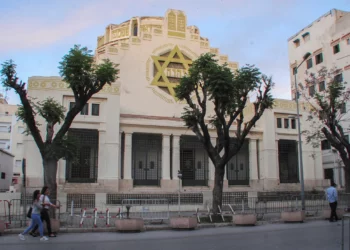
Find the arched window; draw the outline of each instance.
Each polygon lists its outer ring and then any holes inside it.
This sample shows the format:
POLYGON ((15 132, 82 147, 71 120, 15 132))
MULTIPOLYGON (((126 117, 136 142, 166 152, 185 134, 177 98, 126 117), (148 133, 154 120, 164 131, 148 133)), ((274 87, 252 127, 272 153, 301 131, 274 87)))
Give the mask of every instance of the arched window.
POLYGON ((133 30, 133 36, 138 36, 138 27, 137 23, 134 23, 133 30))

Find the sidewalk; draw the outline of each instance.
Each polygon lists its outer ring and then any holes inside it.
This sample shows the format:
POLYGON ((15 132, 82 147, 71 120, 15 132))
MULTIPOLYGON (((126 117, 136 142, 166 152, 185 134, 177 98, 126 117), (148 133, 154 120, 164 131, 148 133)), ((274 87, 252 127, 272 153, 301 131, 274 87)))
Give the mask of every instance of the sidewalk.
MULTIPOLYGON (((92 228, 86 227, 74 227, 76 228, 68 227, 61 227, 59 233, 93 233, 112 232, 116 232, 114 224, 109 227, 95 227, 97 228, 91 227, 92 228)), ((237 227, 231 222, 227 222, 223 223, 206 223, 198 224, 197 230, 202 229, 228 227, 237 227)), ((172 228, 167 224, 145 224, 145 231, 154 231, 171 230, 172 228)), ((301 223, 285 223, 279 219, 280 220, 258 221, 256 226, 262 226, 272 224, 283 224, 288 225, 299 224, 301 223)), ((18 234, 24 231, 25 227, 21 228, 6 229, 4 234, 18 234)), ((310 217, 305 219, 305 223, 316 221, 324 221, 324 219, 317 217, 310 217)), ((244 228, 243 226, 239 228, 244 228)))

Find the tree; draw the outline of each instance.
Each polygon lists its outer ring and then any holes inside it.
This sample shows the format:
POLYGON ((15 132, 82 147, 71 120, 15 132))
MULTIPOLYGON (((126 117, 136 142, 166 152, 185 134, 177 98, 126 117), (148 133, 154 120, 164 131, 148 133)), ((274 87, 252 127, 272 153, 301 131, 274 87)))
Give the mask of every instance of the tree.
POLYGON ((307 120, 311 129, 303 131, 306 137, 307 143, 311 143, 315 147, 319 147, 320 141, 326 139, 339 154, 344 164, 345 178, 345 187, 347 192, 350 192, 350 144, 347 135, 349 128, 348 122, 349 116, 346 110, 346 105, 350 99, 350 89, 345 87, 347 83, 343 81, 341 72, 336 68, 328 69, 323 67, 316 73, 310 73, 306 72, 306 86, 301 84, 299 86, 299 90, 302 94, 302 96, 310 106, 309 113, 307 120), (316 92, 313 94, 308 88, 314 89, 318 86, 325 89, 322 91, 316 92))
POLYGON ((238 153, 242 146, 246 137, 250 131, 263 114, 266 109, 272 108, 273 104, 273 99, 270 92, 273 85, 272 78, 261 74, 256 67, 248 65, 239 69, 233 73, 226 65, 219 65, 213 54, 207 53, 199 57, 192 65, 189 70, 189 74, 181 79, 180 83, 175 89, 177 98, 181 100, 186 100, 188 106, 185 107, 182 117, 187 127, 193 131, 204 147, 215 167, 215 176, 213 194, 213 209, 214 213, 218 213, 218 206, 222 206, 223 179, 225 172, 225 167, 229 160, 238 153), (255 100, 253 103, 253 115, 245 122, 244 110, 249 102, 250 95, 255 95, 255 100), (217 138, 216 145, 212 145, 210 138, 210 127, 216 130, 217 138), (235 132, 230 129, 233 124, 236 124, 235 132))
POLYGON ((73 157, 76 148, 73 141, 66 135, 76 115, 79 114, 85 105, 93 95, 97 93, 107 84, 111 84, 117 79, 118 71, 115 64, 106 59, 100 64, 96 64, 93 56, 90 50, 79 45, 75 45, 63 58, 59 67, 61 77, 69 86, 74 96, 75 104, 65 115, 65 108, 58 102, 50 97, 42 101, 36 102, 34 98, 29 97, 25 82, 19 81, 16 70, 16 66, 12 60, 7 61, 2 64, 1 74, 3 78, 2 83, 5 88, 12 89, 19 95, 21 103, 17 113, 18 118, 26 124, 28 134, 32 136, 41 154, 44 173, 44 185, 48 186, 51 191, 52 200, 56 200, 57 190, 56 178, 57 168, 57 163, 59 159, 73 157), (46 135, 44 140, 39 128, 38 115, 46 122, 46 135), (55 135, 55 126, 62 123, 62 125, 55 135))

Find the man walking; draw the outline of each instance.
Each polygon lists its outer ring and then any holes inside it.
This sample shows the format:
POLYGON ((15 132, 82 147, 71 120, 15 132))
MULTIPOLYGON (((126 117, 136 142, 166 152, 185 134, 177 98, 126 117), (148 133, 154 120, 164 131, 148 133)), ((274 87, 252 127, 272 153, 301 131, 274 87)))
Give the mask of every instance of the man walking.
POLYGON ((338 217, 336 213, 337 205, 337 201, 338 197, 336 188, 336 184, 333 182, 331 182, 331 186, 326 190, 327 198, 328 201, 331 209, 331 213, 329 221, 331 222, 335 221, 332 219, 334 218, 336 222, 338 219, 338 217))

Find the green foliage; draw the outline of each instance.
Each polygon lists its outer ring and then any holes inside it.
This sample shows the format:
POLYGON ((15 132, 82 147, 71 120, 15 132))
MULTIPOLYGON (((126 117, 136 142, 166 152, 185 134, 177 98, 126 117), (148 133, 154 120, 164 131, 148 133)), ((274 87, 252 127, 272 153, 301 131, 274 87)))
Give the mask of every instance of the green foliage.
POLYGON ((18 118, 24 122, 27 126, 26 133, 32 135, 44 159, 52 158, 57 160, 63 157, 73 159, 76 153, 76 141, 72 138, 68 138, 66 134, 73 120, 92 96, 100 91, 106 84, 110 84, 117 79, 118 72, 117 65, 108 60, 104 60, 101 64, 96 64, 93 56, 90 50, 79 45, 75 45, 63 58, 59 67, 63 81, 67 82, 74 95, 76 104, 65 116, 66 109, 55 99, 50 97, 44 100, 36 102, 34 98, 29 97, 24 83, 18 79, 16 72, 16 66, 12 60, 7 61, 2 64, 1 74, 2 78, 2 85, 7 88, 13 89, 20 97, 22 104, 18 109, 17 114, 18 118), (37 115, 41 116, 46 121, 46 139, 44 141, 38 128, 40 125, 36 119, 37 115), (62 125, 55 135, 54 127, 57 123, 62 125))
POLYGON ((63 120, 65 116, 64 114, 66 110, 66 108, 52 98, 50 97, 43 101, 39 101, 35 106, 36 109, 38 114, 43 117, 46 121, 46 122, 54 124, 58 123, 60 124, 63 120))
POLYGON ((16 65, 13 60, 8 60, 1 64, 2 68, 0 72, 2 77, 1 82, 6 91, 10 90, 12 86, 16 80, 16 77, 18 81, 18 79, 16 76, 16 65))
POLYGON ((212 159, 221 151, 223 147, 226 147, 222 163, 224 163, 239 150, 247 134, 266 109, 272 108, 273 104, 273 99, 270 92, 273 85, 272 79, 262 75, 258 68, 250 65, 245 66, 235 72, 231 71, 227 64, 219 65, 213 54, 208 53, 202 55, 194 62, 189 70, 189 74, 182 78, 179 85, 175 88, 175 92, 178 99, 186 101, 188 105, 184 110, 182 117, 187 127, 192 129, 199 139, 205 144, 206 148, 210 148, 208 125, 212 126, 216 129, 219 141, 219 145, 215 148, 216 153, 209 153, 212 159), (228 152, 228 143, 230 140, 230 128, 234 121, 237 121, 236 137, 239 139, 236 148, 228 152), (245 123, 244 118, 243 111, 249 101, 250 95, 255 95, 255 102, 252 104, 254 112, 253 117, 245 123), (194 96, 196 101, 192 101, 194 96), (211 111, 207 109, 213 107, 211 111))
POLYGON ((70 87, 73 91, 75 95, 76 99, 81 98, 85 99, 87 95, 91 97, 91 96, 101 90, 106 83, 110 84, 116 80, 118 72, 117 65, 113 63, 109 60, 105 60, 100 64, 96 64, 93 55, 91 54, 91 50, 89 50, 85 47, 81 47, 80 45, 75 45, 63 58, 59 65, 60 74, 63 80, 68 83, 70 87))

